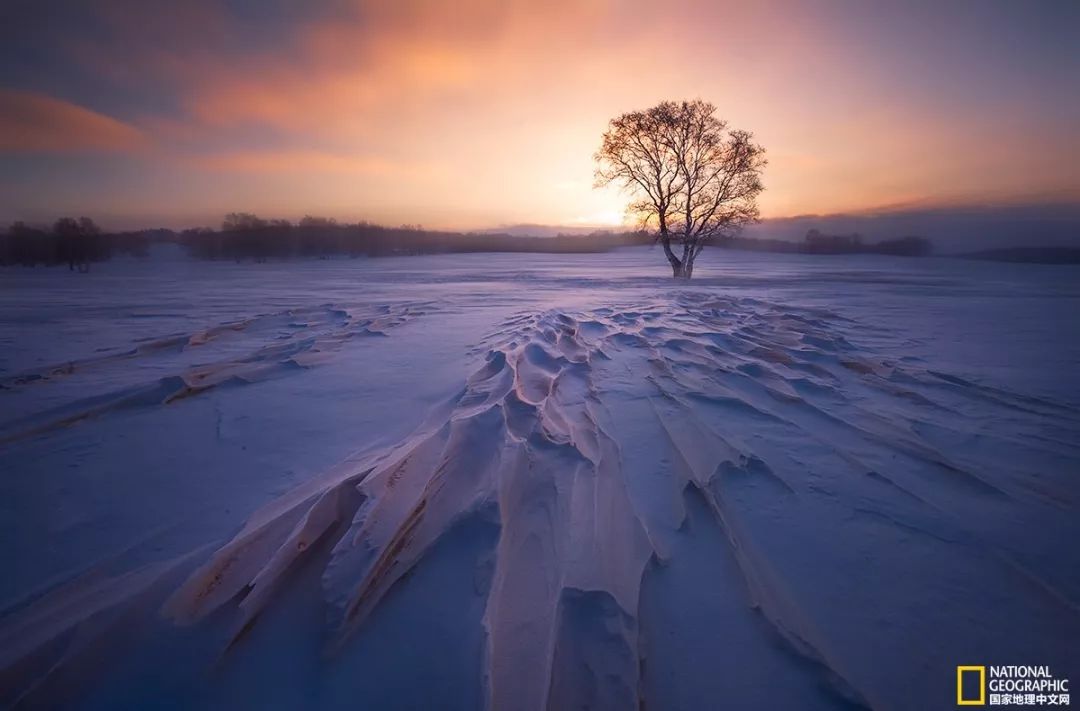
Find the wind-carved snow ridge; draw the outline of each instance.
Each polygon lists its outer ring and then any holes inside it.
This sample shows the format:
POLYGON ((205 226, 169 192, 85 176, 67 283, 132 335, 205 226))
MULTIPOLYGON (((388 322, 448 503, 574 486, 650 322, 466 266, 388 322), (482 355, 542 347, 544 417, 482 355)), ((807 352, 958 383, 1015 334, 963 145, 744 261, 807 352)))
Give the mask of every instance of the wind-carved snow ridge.
POLYGON ((14 375, 0 381, 0 392, 76 379, 105 378, 123 369, 135 369, 148 366, 165 367, 169 373, 150 381, 130 384, 0 424, 0 443, 21 439, 120 410, 166 405, 219 387, 248 384, 284 375, 291 371, 319 366, 351 339, 387 335, 389 331, 437 308, 428 302, 345 308, 327 304, 317 307, 292 309, 219 324, 199 331, 143 340, 128 350, 62 363, 14 375))
POLYGON ((491 708, 563 708, 584 703, 615 708, 634 706, 638 691, 637 614, 640 580, 653 550, 621 479, 618 447, 603 427, 604 414, 590 380, 590 359, 603 354, 570 316, 548 313, 499 337, 442 422, 435 421, 379 461, 359 462, 324 484, 323 494, 301 493, 257 518, 174 595, 166 609, 184 622, 204 617, 248 589, 240 605, 245 613, 238 634, 251 625, 275 584, 319 537, 346 518, 323 578, 325 595, 334 610, 335 648, 343 644, 380 601, 454 523, 473 516, 496 520, 501 531, 484 622, 488 631, 487 674, 491 708), (597 630, 583 629, 573 621, 583 615, 600 615, 609 622, 597 630), (585 683, 581 676, 589 669, 598 669, 585 683), (359 497, 343 505, 353 490, 359 497))
MULTIPOLYGON (((977 511, 1015 522, 1036 511, 1050 537, 1067 530, 1080 502, 1061 462, 1077 461, 1080 412, 1064 404, 985 387, 953 376, 879 358, 849 341, 852 325, 830 312, 691 292, 616 307, 520 314, 502 323, 476 350, 477 366, 454 397, 434 408, 413 435, 387 448, 355 457, 264 508, 170 595, 163 612, 179 624, 210 623, 222 609, 233 609, 224 663, 316 550, 330 550, 321 573, 321 597, 328 609, 327 652, 339 653, 404 578, 456 525, 474 519, 495 524, 499 531, 482 619, 487 638, 482 677, 489 709, 658 708, 679 689, 708 706, 715 676, 733 708, 752 706, 789 687, 804 708, 907 708, 924 696, 867 651, 888 642, 890 659, 930 658, 958 605, 988 611, 996 594, 1023 595, 1029 614, 1020 644, 1045 645, 1044 629, 1080 629, 1078 582, 1028 553, 1039 546, 1011 541, 978 524, 977 511), (738 646, 732 661, 702 673, 649 671, 694 654, 679 645, 697 631, 675 617, 667 580, 711 526, 726 542, 706 559, 731 562, 736 575, 697 569, 702 585, 715 590, 694 620, 721 619, 733 610, 751 617, 743 630, 715 629, 715 638, 738 646), (989 417, 1006 418, 1023 443, 983 435, 971 402, 989 417), (1007 445, 1046 465, 1036 474, 994 457, 1007 445), (712 520, 702 521, 689 514, 699 496, 712 520)), ((330 328, 318 347, 355 332, 356 320, 330 328)), ((7 663, 42 655, 63 666, 62 644, 56 658, 39 649, 7 663)), ((63 630, 50 628, 42 648, 57 644, 63 630)), ((389 323, 408 318, 408 310, 385 315, 389 323)), ((956 665, 947 654, 926 664, 956 665)))

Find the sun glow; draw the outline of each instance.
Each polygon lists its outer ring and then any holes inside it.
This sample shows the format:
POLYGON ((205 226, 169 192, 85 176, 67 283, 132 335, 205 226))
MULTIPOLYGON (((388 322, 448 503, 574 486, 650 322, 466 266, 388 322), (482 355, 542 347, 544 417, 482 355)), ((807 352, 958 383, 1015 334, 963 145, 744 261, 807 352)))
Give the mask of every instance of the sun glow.
POLYGON ((557 0, 542 5, 478 1, 465 3, 363 2, 291 14, 263 35, 213 1, 164 9, 139 2, 107 18, 99 42, 82 43, 79 18, 50 18, 48 43, 27 32, 1 51, 36 52, 43 46, 60 48, 38 83, 0 93, 0 130, 2 155, 0 212, 13 219, 38 210, 76 209, 109 214, 184 215, 217 221, 223 211, 240 209, 289 218, 316 211, 340 218, 463 228, 519 223, 622 225, 624 200, 592 189, 593 153, 609 118, 666 99, 703 97, 735 128, 751 129, 770 157, 760 204, 763 217, 858 210, 960 194, 977 197, 1076 191, 1080 180, 1066 145, 1076 145, 1077 93, 1065 88, 1074 72, 1059 58, 1056 35, 1036 34, 1038 45, 1016 44, 1008 62, 988 52, 979 32, 1003 32, 993 7, 975 17, 947 8, 930 24, 917 12, 868 5, 848 10, 696 0, 675 4, 557 0), (882 30, 898 22, 903 33, 882 30))

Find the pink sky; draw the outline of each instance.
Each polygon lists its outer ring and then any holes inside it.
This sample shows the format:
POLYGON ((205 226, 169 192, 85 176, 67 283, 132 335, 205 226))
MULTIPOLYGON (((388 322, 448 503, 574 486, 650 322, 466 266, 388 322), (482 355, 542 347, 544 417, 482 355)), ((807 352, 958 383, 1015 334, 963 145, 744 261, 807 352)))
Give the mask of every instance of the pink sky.
POLYGON ((0 208, 8 218, 71 211, 145 222, 214 222, 227 210, 248 210, 271 216, 297 217, 309 213, 438 227, 474 227, 511 223, 616 224, 624 202, 616 192, 592 189, 592 156, 609 117, 665 99, 700 97, 713 102, 734 127, 752 130, 769 153, 763 216, 867 210, 885 206, 1077 198, 1077 92, 1053 38, 1035 36, 1041 24, 1013 6, 954 5, 941 11, 919 4, 689 2, 445 2, 345 3, 265 22, 264 37, 228 4, 205 0, 180 8, 113 1, 96 7, 92 32, 56 35, 62 57, 0 85, 0 208))

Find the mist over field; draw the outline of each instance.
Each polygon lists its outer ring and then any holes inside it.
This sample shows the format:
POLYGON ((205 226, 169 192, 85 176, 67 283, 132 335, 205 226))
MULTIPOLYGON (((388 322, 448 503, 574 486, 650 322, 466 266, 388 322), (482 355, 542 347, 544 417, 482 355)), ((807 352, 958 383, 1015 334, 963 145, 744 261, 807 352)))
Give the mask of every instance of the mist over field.
POLYGON ((833 233, 862 233, 882 240, 910 235, 920 235, 932 240, 940 254, 951 254, 1012 247, 1080 247, 1080 205, 1073 203, 1056 204, 1051 203, 1004 206, 984 206, 888 209, 868 214, 838 215, 816 215, 768 220, 747 230, 746 237, 765 239, 801 240, 809 229, 818 229, 833 233))

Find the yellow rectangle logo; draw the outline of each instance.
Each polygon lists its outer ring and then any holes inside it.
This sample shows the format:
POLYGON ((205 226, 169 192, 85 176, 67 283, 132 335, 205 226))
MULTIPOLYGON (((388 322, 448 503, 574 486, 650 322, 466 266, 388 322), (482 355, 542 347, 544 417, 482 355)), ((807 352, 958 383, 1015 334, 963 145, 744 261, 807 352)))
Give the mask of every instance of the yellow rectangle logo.
POLYGON ((986 689, 985 681, 986 667, 982 666, 968 665, 970 666, 957 666, 957 704, 961 706, 980 706, 985 705, 986 697, 985 693, 986 689), (979 677, 979 694, 977 699, 964 699, 963 688, 963 679, 965 672, 970 673, 978 673, 979 677))

